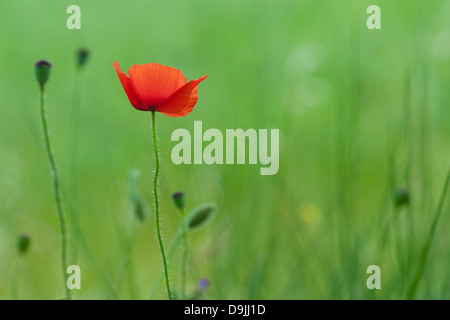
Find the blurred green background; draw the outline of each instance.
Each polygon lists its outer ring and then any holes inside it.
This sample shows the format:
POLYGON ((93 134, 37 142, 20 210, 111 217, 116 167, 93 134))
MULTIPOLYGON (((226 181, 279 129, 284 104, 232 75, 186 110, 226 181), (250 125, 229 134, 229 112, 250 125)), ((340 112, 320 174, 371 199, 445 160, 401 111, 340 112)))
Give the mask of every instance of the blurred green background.
MULTIPOLYGON (((179 189, 187 194, 187 210, 205 202, 216 202, 218 209, 215 219, 201 230, 190 233, 188 289, 194 292, 199 278, 208 278, 211 284, 202 299, 343 299, 406 298, 443 188, 450 157, 450 1, 395 0, 322 0, 106 1, 2 0, 0 15, 1 51, 0 96, 2 108, 0 119, 0 299, 10 299, 15 271, 22 268, 18 291, 19 299, 60 299, 64 297, 61 272, 59 227, 39 117, 38 91, 33 64, 40 59, 48 59, 54 66, 46 89, 48 118, 68 215, 71 203, 76 208, 91 254, 81 245, 77 260, 69 260, 82 268, 82 289, 74 292, 74 299, 110 299, 105 281, 116 287, 117 275, 126 252, 126 241, 132 219, 129 200, 128 174, 135 168, 142 172, 137 185, 149 206, 148 219, 137 226, 130 265, 116 298, 148 299, 162 266, 155 234, 151 189, 153 169, 150 114, 132 109, 112 66, 118 60, 124 72, 134 64, 156 62, 180 69, 189 80, 208 74, 209 78, 199 86, 199 100, 190 116, 175 119, 157 113, 162 163, 161 181, 162 223, 167 247, 178 230, 178 213, 169 196, 179 189), (260 176, 259 165, 174 165, 170 159, 172 130, 186 128, 193 133, 193 120, 203 120, 203 129, 280 128, 280 170, 275 176, 260 176), (77 128, 76 191, 70 188, 71 109, 74 104, 79 106, 80 118, 77 128), (381 7, 382 30, 368 30, 366 8, 374 3, 381 7), (366 288, 367 266, 380 265, 382 290, 371 291, 366 288), (81 30, 68 30, 66 8, 73 3, 81 7, 81 30), (76 78, 75 51, 82 46, 89 49, 92 57, 76 78), (30 235, 32 243, 27 255, 19 258, 15 240, 21 232, 30 235), (410 195, 410 205, 397 209, 394 200, 395 190, 406 187, 410 195)), ((450 299, 449 207, 450 201, 446 201, 416 297, 436 299, 450 299)), ((179 289, 179 254, 170 262, 174 288, 179 289)), ((155 298, 166 298, 163 285, 155 298)), ((69 236, 73 236, 73 221, 69 216, 69 236)))

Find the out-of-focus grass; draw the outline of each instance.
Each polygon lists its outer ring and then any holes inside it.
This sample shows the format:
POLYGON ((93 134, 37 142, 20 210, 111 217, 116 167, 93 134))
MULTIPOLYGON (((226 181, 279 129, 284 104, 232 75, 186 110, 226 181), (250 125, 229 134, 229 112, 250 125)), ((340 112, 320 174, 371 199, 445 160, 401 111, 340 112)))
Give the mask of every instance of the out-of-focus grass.
MULTIPOLYGON (((150 115, 131 108, 111 64, 117 60, 124 70, 137 63, 157 62, 179 68, 189 80, 206 74, 210 76, 199 88, 199 101, 192 114, 183 118, 171 118, 158 114, 162 167, 161 191, 163 226, 167 246, 178 230, 178 216, 169 196, 176 190, 186 191, 188 210, 198 204, 213 201, 218 204, 218 214, 210 226, 191 235, 188 288, 194 290, 197 280, 205 276, 212 281, 205 298, 222 299, 261 298, 267 299, 332 298, 406 298, 433 217, 449 163, 450 75, 450 5, 444 1, 377 1, 382 11, 382 30, 370 31, 365 27, 366 9, 373 1, 134 1, 76 1, 82 12, 82 30, 69 31, 65 26, 69 1, 2 1, 0 27, 2 38, 0 85, 1 112, 0 124, 0 298, 10 298, 11 278, 17 257, 15 247, 16 235, 25 232, 32 237, 32 247, 26 259, 19 289, 20 298, 58 299, 63 295, 59 255, 59 230, 38 116, 38 90, 33 71, 33 62, 46 58, 54 64, 47 88, 48 120, 66 200, 72 195, 68 188, 70 108, 75 69, 75 50, 83 45, 93 53, 83 75, 78 162, 78 209, 82 228, 95 259, 110 281, 117 279, 130 219, 127 176, 135 168, 140 169, 139 190, 150 204, 152 171, 150 115), (203 120, 203 128, 280 128, 280 170, 276 176, 259 176, 259 165, 173 165, 170 159, 172 130, 182 127, 193 131, 193 120, 203 120), (366 286, 366 268, 375 263, 382 269, 382 290, 370 293, 366 286), (391 199, 397 186, 409 188, 412 202, 407 209, 396 210, 391 199)), ((129 272, 125 276, 119 298, 148 298, 161 269, 152 218, 137 227, 129 272)), ((417 294, 418 298, 449 298, 449 240, 444 231, 450 224, 448 201, 444 206, 417 294)), ((78 263, 82 271, 82 289, 74 293, 75 298, 107 298, 107 290, 81 248, 78 263)), ((178 260, 172 261, 173 283, 178 284, 178 260)))

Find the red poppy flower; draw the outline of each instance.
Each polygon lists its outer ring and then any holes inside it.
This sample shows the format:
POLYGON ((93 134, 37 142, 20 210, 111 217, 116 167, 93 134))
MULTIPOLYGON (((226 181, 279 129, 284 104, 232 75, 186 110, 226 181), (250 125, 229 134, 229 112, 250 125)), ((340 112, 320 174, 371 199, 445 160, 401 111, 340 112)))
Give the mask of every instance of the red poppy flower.
POLYGON ((161 65, 157 63, 152 63, 140 65, 133 65, 129 70, 129 77, 121 70, 117 60, 113 65, 130 102, 136 110, 147 111, 157 111, 172 117, 179 117, 188 115, 193 109, 198 99, 198 92, 197 87, 199 83, 207 78, 207 75, 195 80, 188 82, 181 72, 181 71, 171 67, 161 65))

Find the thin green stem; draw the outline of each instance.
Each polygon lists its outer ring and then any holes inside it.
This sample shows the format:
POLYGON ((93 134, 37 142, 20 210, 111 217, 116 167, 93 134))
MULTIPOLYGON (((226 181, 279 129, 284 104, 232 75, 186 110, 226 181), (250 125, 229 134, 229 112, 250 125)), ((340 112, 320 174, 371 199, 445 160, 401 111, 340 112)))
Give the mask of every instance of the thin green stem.
POLYGON ((450 181, 450 167, 449 169, 440 198, 438 205, 428 236, 427 240, 422 250, 420 257, 419 265, 417 269, 417 272, 408 294, 408 299, 414 299, 417 289, 421 279, 428 256, 433 238, 436 230, 437 226, 442 210, 445 200, 450 181))
POLYGON ((158 184, 160 168, 159 161, 159 153, 158 148, 156 126, 155 116, 155 112, 153 109, 152 114, 152 126, 153 138, 154 150, 155 170, 153 182, 153 189, 155 205, 155 214, 157 234, 159 244, 164 267, 165 278, 166 282, 167 291, 169 300, 172 300, 173 297, 169 277, 168 263, 167 261, 165 252, 162 238, 162 234, 160 226, 160 213, 158 189, 158 184))
POLYGON ((88 244, 88 243, 83 233, 80 233, 80 241, 81 249, 83 249, 84 255, 89 266, 96 274, 96 276, 99 280, 103 282, 102 284, 104 288, 108 291, 108 299, 112 299, 114 300, 118 299, 116 291, 111 284, 111 283, 107 276, 96 259, 88 244))
POLYGON ((133 219, 131 229, 125 244, 123 255, 122 263, 121 263, 117 278, 117 280, 116 291, 118 295, 120 293, 123 281, 131 263, 132 249, 136 232, 136 219, 137 218, 133 217, 130 219, 133 219))
POLYGON ((78 143, 80 115, 80 110, 81 106, 80 102, 81 98, 81 69, 77 68, 75 75, 73 92, 71 112, 70 134, 69 151, 69 188, 71 197, 69 199, 69 212, 72 219, 73 226, 72 249, 73 251, 71 256, 74 262, 76 263, 78 256, 81 228, 78 213, 78 184, 77 177, 78 175, 76 163, 78 158, 78 143))
MULTIPOLYGON (((181 242, 183 238, 183 230, 179 229, 176 234, 169 247, 168 252, 168 256, 169 260, 173 257, 177 250, 179 245, 181 242)), ((150 299, 155 299, 162 280, 163 271, 161 269, 161 271, 158 275, 158 276, 154 282, 150 295, 150 299)))
POLYGON ((188 248, 187 225, 184 210, 180 208, 181 226, 183 234, 183 250, 181 260, 181 293, 183 301, 187 297, 186 292, 186 282, 187 266, 188 248))
POLYGON ((15 267, 13 271, 11 286, 11 299, 14 300, 18 300, 19 298, 19 293, 18 295, 19 290, 20 280, 22 273, 23 268, 23 264, 22 257, 19 256, 17 260, 16 259, 15 267))
POLYGON ((56 205, 60 224, 61 234, 61 250, 62 268, 66 298, 70 299, 71 293, 70 289, 67 286, 67 280, 68 276, 66 272, 67 264, 67 236, 66 219, 64 211, 60 185, 59 178, 53 153, 51 146, 46 116, 45 107, 45 93, 44 86, 41 86, 40 91, 40 106, 41 116, 44 134, 44 138, 45 146, 51 171, 51 175, 53 182, 53 186, 56 205))
POLYGON ((113 299, 117 299, 117 294, 92 252, 81 227, 79 215, 79 184, 77 179, 78 173, 76 163, 78 159, 79 123, 80 123, 82 94, 82 75, 83 71, 81 67, 77 67, 75 75, 72 101, 70 131, 69 156, 69 182, 70 198, 68 198, 69 212, 69 217, 72 224, 72 239, 70 249, 72 249, 70 257, 70 261, 77 262, 80 249, 82 250, 87 261, 91 268, 96 272, 97 276, 103 283, 103 287, 107 289, 108 293, 108 298, 113 299))
POLYGON ((127 273, 131 263, 132 251, 134 241, 136 234, 137 224, 137 220, 139 215, 138 211, 139 203, 139 196, 136 185, 137 183, 137 177, 139 176, 139 172, 135 170, 130 175, 130 210, 130 229, 128 234, 125 240, 123 251, 123 257, 120 269, 117 278, 117 283, 116 290, 118 294, 120 293, 123 281, 127 273))

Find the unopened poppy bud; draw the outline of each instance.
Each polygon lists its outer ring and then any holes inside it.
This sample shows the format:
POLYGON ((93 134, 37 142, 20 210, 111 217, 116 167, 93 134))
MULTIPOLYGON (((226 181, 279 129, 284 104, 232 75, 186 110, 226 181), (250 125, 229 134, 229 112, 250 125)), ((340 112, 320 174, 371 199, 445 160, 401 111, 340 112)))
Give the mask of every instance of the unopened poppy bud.
POLYGON ((191 229, 195 229, 203 226, 212 219, 215 214, 216 210, 216 204, 214 203, 205 203, 193 209, 190 213, 188 217, 188 228, 191 229))
POLYGON ((182 192, 175 192, 172 196, 172 198, 176 206, 182 211, 185 205, 185 194, 182 192))
POLYGON ((25 254, 27 251, 30 245, 30 238, 28 235, 22 234, 23 235, 19 235, 17 239, 17 248, 19 253, 21 254, 25 254))
POLYGON ((397 208, 406 207, 409 205, 410 201, 410 195, 407 189, 402 188, 397 190, 396 189, 394 200, 395 200, 395 204, 397 208))
POLYGON ((38 81, 42 89, 44 85, 47 82, 50 75, 50 71, 52 66, 48 61, 44 60, 39 60, 35 65, 35 74, 38 81))
POLYGON ((87 49, 82 48, 78 50, 77 55, 77 61, 78 65, 80 68, 84 66, 84 65, 87 61, 89 57, 90 53, 87 49))

